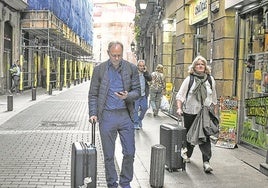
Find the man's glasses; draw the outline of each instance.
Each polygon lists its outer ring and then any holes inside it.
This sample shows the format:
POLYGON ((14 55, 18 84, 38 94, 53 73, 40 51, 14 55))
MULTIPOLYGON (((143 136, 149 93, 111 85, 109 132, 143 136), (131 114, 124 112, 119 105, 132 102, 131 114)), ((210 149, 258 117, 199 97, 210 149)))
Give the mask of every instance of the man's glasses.
POLYGON ((122 54, 118 55, 109 53, 111 57, 116 58, 121 58, 122 56, 122 54))

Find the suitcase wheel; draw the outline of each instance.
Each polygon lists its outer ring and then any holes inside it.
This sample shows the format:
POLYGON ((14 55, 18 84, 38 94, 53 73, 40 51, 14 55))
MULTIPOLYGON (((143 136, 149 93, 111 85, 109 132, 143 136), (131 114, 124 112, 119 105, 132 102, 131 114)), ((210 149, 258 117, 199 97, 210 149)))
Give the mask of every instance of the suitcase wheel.
POLYGON ((182 167, 182 171, 186 171, 186 162, 183 162, 182 167))
POLYGON ((150 185, 151 187, 156 188, 163 188, 163 186, 156 186, 150 185))
POLYGON ((168 170, 171 174, 173 171, 173 169, 169 168, 168 169, 168 170))
POLYGON ((177 171, 179 169, 173 168, 167 168, 167 170, 171 173, 177 171))

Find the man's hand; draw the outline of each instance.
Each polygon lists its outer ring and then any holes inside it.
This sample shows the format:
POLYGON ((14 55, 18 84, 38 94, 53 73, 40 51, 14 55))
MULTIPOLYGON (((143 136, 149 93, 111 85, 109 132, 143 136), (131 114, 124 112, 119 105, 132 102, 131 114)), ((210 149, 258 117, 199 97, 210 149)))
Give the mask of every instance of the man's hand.
POLYGON ((97 116, 91 116, 89 119, 89 121, 90 123, 97 122, 98 119, 97 116))
POLYGON ((115 92, 115 95, 121 99, 123 100, 127 98, 128 92, 126 91, 123 91, 119 92, 115 92))

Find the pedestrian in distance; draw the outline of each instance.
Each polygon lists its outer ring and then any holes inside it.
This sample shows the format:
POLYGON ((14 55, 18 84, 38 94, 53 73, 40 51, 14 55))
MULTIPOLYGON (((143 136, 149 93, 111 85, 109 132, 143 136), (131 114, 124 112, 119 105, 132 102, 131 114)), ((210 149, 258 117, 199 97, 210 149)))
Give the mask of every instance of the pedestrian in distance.
MULTIPOLYGON (((189 129, 193 126, 193 123, 198 114, 201 110, 203 106, 214 109, 216 116, 218 111, 217 102, 217 98, 215 86, 215 82, 214 78, 210 75, 211 73, 211 68, 209 67, 205 58, 199 55, 195 58, 190 66, 189 65, 188 72, 191 74, 185 78, 176 96, 177 106, 177 114, 184 117, 184 125, 188 133, 189 129), (191 84, 191 78, 192 77, 193 81, 191 84)), ((211 172, 213 169, 210 164, 210 160, 212 155, 211 148, 211 144, 209 136, 205 135, 206 141, 198 144, 202 154, 203 165, 204 171, 207 173, 211 172)), ((194 145, 193 145, 187 141, 187 155, 186 162, 190 162, 190 158, 192 155, 194 149, 194 145)))
POLYGON ((134 121, 134 126, 136 130, 140 130, 138 129, 142 128, 142 120, 143 120, 145 115, 148 108, 148 104, 149 88, 149 83, 152 79, 151 75, 149 73, 146 68, 145 61, 146 60, 138 60, 137 65, 138 70, 139 74, 140 83, 141 89, 141 97, 135 101, 134 121))
POLYGON ((135 152, 135 138, 134 119, 133 115, 134 111, 134 101, 140 97, 140 84, 138 71, 136 65, 126 61, 123 58, 123 43, 116 41, 109 43, 108 50, 109 60, 106 61, 98 65, 94 68, 90 87, 88 96, 89 114, 89 120, 99 122, 99 127, 103 150, 104 156, 106 181, 109 188, 117 188, 118 184, 124 188, 130 188, 130 183, 133 178, 133 167, 135 152), (120 138, 122 148, 123 158, 121 167, 120 177, 118 177, 114 161, 115 143, 118 133, 120 138))
POLYGON ((16 95, 17 94, 19 93, 19 84, 21 71, 20 68, 20 61, 18 60, 16 60, 14 64, 11 66, 10 70, 12 81, 12 85, 9 91, 9 92, 11 95, 14 91, 16 95))
POLYGON ((52 69, 51 73, 50 74, 50 82, 52 85, 52 89, 55 89, 56 87, 57 78, 55 77, 57 77, 57 73, 56 73, 55 69, 52 69))
POLYGON ((164 73, 163 75, 163 65, 159 64, 158 64, 155 71, 151 73, 152 79, 150 87, 150 102, 153 112, 153 117, 158 116, 159 108, 160 110, 161 101, 163 94, 165 94, 166 85, 164 73))
POLYGON ((40 74, 41 72, 41 84, 42 88, 46 88, 46 81, 47 69, 45 69, 42 65, 41 69, 40 74))

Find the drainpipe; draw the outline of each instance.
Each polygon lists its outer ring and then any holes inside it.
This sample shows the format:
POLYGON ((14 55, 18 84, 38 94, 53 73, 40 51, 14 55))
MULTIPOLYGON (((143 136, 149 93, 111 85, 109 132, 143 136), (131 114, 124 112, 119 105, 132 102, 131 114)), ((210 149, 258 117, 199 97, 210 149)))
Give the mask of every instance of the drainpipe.
MULTIPOLYGON (((209 6, 210 8, 209 7, 210 13, 210 18, 211 34, 211 39, 210 54, 210 64, 212 64, 214 59, 214 45, 215 35, 214 14, 218 12, 219 11, 219 7, 218 9, 212 8, 215 7, 211 5, 218 2, 216 2, 216 1, 214 2, 210 2, 209 6)), ((219 2, 218 3, 219 5, 219 2)))
POLYGON ((238 70, 239 54, 238 56, 239 52, 239 39, 240 27, 239 29, 240 19, 238 14, 238 10, 236 10, 235 19, 235 39, 234 54, 234 58, 233 75, 234 75, 233 82, 232 94, 233 96, 237 96, 237 90, 238 70))
POLYGON ((211 22, 211 37, 212 35, 211 40, 210 55, 210 64, 212 64, 213 60, 213 56, 214 50, 213 52, 214 47, 214 43, 215 31, 214 24, 215 23, 211 22))

